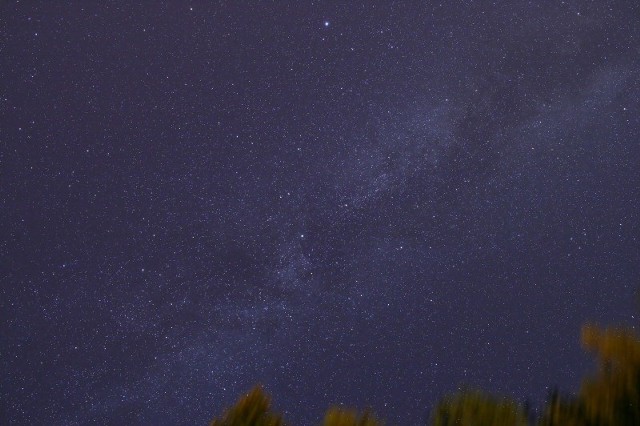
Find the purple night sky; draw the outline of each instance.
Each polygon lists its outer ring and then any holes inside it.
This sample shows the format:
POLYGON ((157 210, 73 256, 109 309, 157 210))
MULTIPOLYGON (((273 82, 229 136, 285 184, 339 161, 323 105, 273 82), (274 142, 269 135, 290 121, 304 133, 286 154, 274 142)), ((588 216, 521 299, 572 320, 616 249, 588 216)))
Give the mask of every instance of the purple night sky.
POLYGON ((1 424, 203 425, 256 383, 263 383, 278 410, 293 424, 317 425, 327 407, 336 403, 372 409, 391 424, 420 425, 439 397, 466 385, 541 404, 551 386, 573 392, 592 363, 580 348, 579 329, 584 322, 634 325, 638 311, 635 297, 640 279, 640 3, 634 0, 446 1, 6 1, 0 5, 0 208, 1 424))

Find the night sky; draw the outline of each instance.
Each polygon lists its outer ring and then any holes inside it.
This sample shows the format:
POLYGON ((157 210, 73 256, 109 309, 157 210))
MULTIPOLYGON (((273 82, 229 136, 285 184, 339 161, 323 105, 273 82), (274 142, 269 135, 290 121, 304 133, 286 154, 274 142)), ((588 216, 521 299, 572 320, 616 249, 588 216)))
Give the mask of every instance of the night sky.
POLYGON ((553 385, 573 392, 592 363, 580 348, 579 331, 584 322, 634 325, 639 315, 635 297, 640 281, 640 3, 634 0, 330 2, 326 1, 69 1, 10 1, 0 5, 0 308, 1 424, 204 424, 260 381, 289 422, 306 425, 319 421, 330 404, 369 407, 393 424, 420 424, 439 397, 466 384, 539 404, 553 385))

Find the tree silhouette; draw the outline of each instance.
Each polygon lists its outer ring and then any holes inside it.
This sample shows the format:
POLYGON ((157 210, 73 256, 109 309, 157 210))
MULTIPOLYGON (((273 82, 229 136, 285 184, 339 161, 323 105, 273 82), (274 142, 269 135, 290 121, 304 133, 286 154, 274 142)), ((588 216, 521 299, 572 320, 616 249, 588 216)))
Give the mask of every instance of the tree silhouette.
POLYGON ((596 375, 583 381, 579 396, 584 406, 586 420, 591 424, 612 425, 640 425, 640 341, 631 331, 619 328, 601 329, 588 325, 582 328, 582 342, 583 346, 597 355, 599 360, 599 369, 596 375))
POLYGON ((236 405, 226 411, 222 418, 212 420, 209 426, 283 426, 284 423, 281 415, 270 412, 270 397, 263 391, 262 387, 258 385, 252 389, 249 393, 239 399, 236 405))
POLYGON ((464 425, 485 426, 524 426, 528 424, 524 409, 514 402, 505 398, 496 398, 479 391, 464 391, 458 394, 446 397, 437 405, 432 414, 431 423, 435 426, 460 426, 464 425))
POLYGON ((325 416, 323 424, 325 426, 382 426, 383 423, 379 422, 369 411, 365 411, 362 415, 355 410, 333 407, 328 410, 325 416))
POLYGON ((556 387, 551 394, 543 416, 539 422, 540 426, 577 426, 586 424, 586 420, 584 414, 584 408, 579 400, 573 397, 561 396, 556 387))
MULTIPOLYGON (((631 329, 615 328, 600 328, 587 324, 582 330, 581 339, 583 347, 597 355, 598 369, 594 375, 583 380, 579 393, 575 396, 561 396, 557 390, 553 391, 538 422, 538 426, 640 426, 640 339, 631 329)), ((443 398, 432 412, 430 423, 434 426, 502 426, 523 426, 534 423, 528 417, 530 410, 506 398, 498 398, 479 391, 463 391, 463 392, 443 398)), ((284 422, 281 415, 271 412, 270 399, 258 385, 242 398, 219 419, 212 420, 210 426, 283 426, 284 422)), ((323 426, 379 426, 383 424, 367 411, 361 414, 357 410, 332 407, 325 413, 323 426)))

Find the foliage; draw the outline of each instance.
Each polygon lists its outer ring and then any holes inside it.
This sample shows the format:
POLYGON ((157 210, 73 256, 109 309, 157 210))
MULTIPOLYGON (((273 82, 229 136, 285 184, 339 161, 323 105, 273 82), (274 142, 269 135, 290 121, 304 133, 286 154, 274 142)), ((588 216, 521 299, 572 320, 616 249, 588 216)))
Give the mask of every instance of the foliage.
POLYGON ((582 343, 585 348, 595 353, 598 358, 598 371, 596 376, 584 379, 579 393, 576 398, 552 398, 540 423, 545 426, 558 425, 594 425, 611 426, 640 425, 640 340, 632 331, 618 328, 601 329, 587 324, 582 331, 582 343))
POLYGON ((555 390, 545 409, 544 417, 539 421, 540 426, 579 426, 587 424, 584 414, 584 408, 580 401, 574 398, 568 397, 560 397, 555 390))
MULTIPOLYGON (((595 354, 598 360, 598 369, 595 375, 584 380, 577 396, 559 396, 557 392, 553 393, 538 422, 538 426, 623 426, 640 425, 640 339, 631 330, 616 328, 603 329, 587 324, 582 331, 582 345, 595 354)), ((445 398, 433 410, 431 420, 432 426, 485 426, 524 426, 529 424, 525 408, 507 399, 494 397, 478 391, 465 391, 445 398)), ((237 402, 235 406, 226 411, 223 417, 212 421, 210 426, 284 426, 283 417, 270 411, 270 400, 259 385, 237 402)), ((354 410, 333 407, 328 410, 324 418, 323 426, 378 426, 382 424, 367 411, 361 414, 354 410)))
POLYGON ((382 426, 383 423, 379 422, 369 411, 365 411, 361 416, 356 410, 351 410, 334 407, 328 410, 325 416, 323 424, 325 426, 382 426))
POLYGON ((284 423, 281 416, 270 411, 270 399, 260 386, 256 386, 246 395, 237 401, 235 406, 226 411, 222 418, 212 420, 209 426, 282 426, 284 423))
POLYGON ((527 426, 527 420, 523 409, 517 404, 507 399, 501 399, 492 397, 478 391, 466 391, 455 395, 446 397, 436 406, 432 415, 432 424, 435 426, 447 426, 452 425, 463 426, 467 425, 482 426, 498 426, 502 425, 509 426, 527 426))
POLYGON ((612 328, 601 330, 592 326, 584 326, 582 334, 582 345, 597 355, 599 359, 599 370, 595 377, 583 381, 579 396, 585 411, 585 416, 589 424, 610 425, 640 425, 640 341, 630 330, 612 328))

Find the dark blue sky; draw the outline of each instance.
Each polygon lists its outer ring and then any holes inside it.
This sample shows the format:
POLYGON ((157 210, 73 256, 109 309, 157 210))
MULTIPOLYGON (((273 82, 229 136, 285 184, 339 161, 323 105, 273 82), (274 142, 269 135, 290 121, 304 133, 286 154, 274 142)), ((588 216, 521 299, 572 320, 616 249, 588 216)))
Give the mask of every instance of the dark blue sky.
POLYGON ((203 424, 257 382, 262 382, 291 423, 314 424, 331 403, 370 407, 393 424, 419 424, 439 397, 465 384, 539 403, 553 384, 571 392, 590 364, 579 345, 579 328, 585 321, 634 325, 640 269, 640 4, 635 1, 547 1, 345 2, 301 1, 84 2, 6 1, 0 7, 3 32, 0 59, 1 360, 2 424, 203 424))

